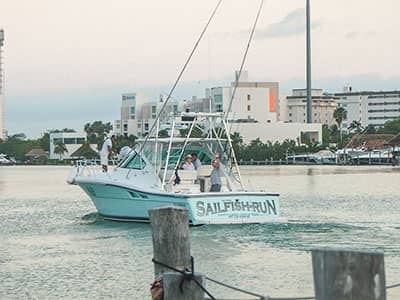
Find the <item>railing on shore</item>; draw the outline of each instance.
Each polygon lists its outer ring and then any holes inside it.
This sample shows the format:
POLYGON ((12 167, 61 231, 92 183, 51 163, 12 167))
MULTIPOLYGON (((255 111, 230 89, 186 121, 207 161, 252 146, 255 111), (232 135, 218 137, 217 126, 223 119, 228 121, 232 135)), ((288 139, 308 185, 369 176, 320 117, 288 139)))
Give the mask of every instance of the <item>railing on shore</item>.
POLYGON ((302 165, 339 165, 343 166, 356 165, 377 165, 388 166, 390 165, 395 166, 400 165, 399 160, 393 160, 393 158, 382 157, 380 158, 364 158, 356 157, 344 159, 334 159, 318 160, 314 160, 311 155, 309 156, 304 156, 304 158, 291 158, 275 160, 273 158, 269 159, 261 160, 238 160, 239 165, 302 165))
POLYGON ((383 252, 371 252, 331 249, 315 249, 311 251, 314 282, 314 295, 303 297, 292 297, 276 298, 259 294, 253 291, 249 291, 212 279, 201 273, 194 272, 194 261, 190 253, 189 228, 188 210, 181 207, 168 206, 149 210, 149 215, 152 227, 153 255, 155 281, 151 289, 153 299, 162 300, 195 300, 216 299, 209 290, 204 287, 207 280, 223 286, 256 298, 252 299, 287 300, 313 299, 320 300, 386 300, 386 293, 387 289, 400 287, 400 284, 387 286, 385 277, 384 256, 383 252))

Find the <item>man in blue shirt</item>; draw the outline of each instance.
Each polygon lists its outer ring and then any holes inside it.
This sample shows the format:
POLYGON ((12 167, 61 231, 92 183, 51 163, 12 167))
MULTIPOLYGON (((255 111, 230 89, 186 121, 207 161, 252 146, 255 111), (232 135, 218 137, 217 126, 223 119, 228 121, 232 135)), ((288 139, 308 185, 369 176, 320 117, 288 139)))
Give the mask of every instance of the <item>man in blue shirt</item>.
POLYGON ((211 187, 210 192, 220 192, 221 190, 221 184, 220 165, 220 161, 218 160, 214 160, 212 163, 213 169, 211 173, 211 177, 210 179, 211 183, 211 187))
POLYGON ((192 162, 195 168, 195 170, 199 171, 198 170, 200 169, 201 165, 201 163, 196 153, 192 153, 191 156, 192 158, 192 162))

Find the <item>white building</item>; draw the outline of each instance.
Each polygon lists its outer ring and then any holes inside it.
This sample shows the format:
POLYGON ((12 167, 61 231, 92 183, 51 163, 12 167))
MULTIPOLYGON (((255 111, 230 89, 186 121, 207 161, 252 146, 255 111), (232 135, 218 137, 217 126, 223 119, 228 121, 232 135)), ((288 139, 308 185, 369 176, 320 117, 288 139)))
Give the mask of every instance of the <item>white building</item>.
POLYGON ((400 91, 366 91, 354 92, 351 87, 345 87, 344 93, 336 93, 335 96, 339 98, 338 102, 339 106, 343 107, 347 112, 347 119, 342 122, 342 129, 346 130, 353 121, 359 121, 365 127, 371 125, 375 127, 379 127, 383 126, 385 122, 399 118, 400 118, 400 91))
MULTIPOLYGON (((322 138, 322 129, 321 124, 288 124, 278 121, 279 103, 279 83, 275 82, 249 82, 247 72, 243 72, 237 86, 228 120, 233 124, 232 130, 237 131, 242 135, 245 141, 249 141, 258 137, 264 142, 269 141, 283 141, 287 139, 299 140, 301 133, 311 133, 312 140, 321 142, 322 138)), ((115 121, 114 130, 117 134, 129 135, 131 134, 140 137, 146 134, 152 126, 153 122, 163 103, 163 99, 157 102, 153 102, 143 95, 138 93, 122 94, 121 120, 115 121)), ((228 110, 236 82, 232 82, 230 86, 218 87, 214 87, 206 90, 206 95, 202 98, 194 97, 189 101, 172 101, 168 104, 165 116, 172 112, 178 114, 186 109, 197 112, 224 112, 228 110)))
MULTIPOLYGON (((114 122, 114 133, 127 136, 132 135, 138 137, 143 137, 148 133, 154 122, 165 100, 161 95, 159 101, 151 101, 146 95, 139 93, 127 93, 122 95, 121 115, 121 119, 114 122)), ((185 101, 180 101, 172 100, 169 101, 165 110, 165 115, 172 113, 177 114, 181 112, 185 109, 185 101)))
MULTIPOLYGON (((275 82, 252 82, 248 80, 247 72, 241 77, 238 83, 234 99, 232 103, 231 112, 229 116, 229 120, 232 124, 232 132, 239 132, 246 144, 257 138, 264 142, 270 141, 274 142, 277 141, 282 142, 287 139, 301 142, 301 133, 309 133, 312 141, 318 142, 322 142, 322 128, 321 124, 303 124, 303 122, 298 122, 284 123, 279 120, 280 103, 279 102, 279 83, 275 82)), ((212 101, 213 111, 226 111, 229 107, 229 103, 234 89, 235 83, 228 87, 217 87, 211 89, 205 93, 211 96, 212 101)))
MULTIPOLYGON (((58 133, 50 133, 50 150, 49 159, 60 159, 60 154, 57 154, 53 151, 58 143, 62 143, 66 146, 67 152, 61 155, 61 159, 65 159, 74 158, 70 155, 77 150, 86 142, 87 138, 87 134, 84 132, 62 132, 58 133)), ((96 145, 91 145, 94 150, 95 150, 96 145)))
MULTIPOLYGON (((307 89, 292 89, 292 95, 281 98, 280 105, 280 115, 279 117, 281 121, 292 123, 307 123, 307 118, 306 114, 307 108, 307 89)), ((337 107, 337 102, 340 98, 324 93, 322 89, 312 89, 312 123, 326 124, 326 125, 330 126, 336 123, 333 114, 337 107)))
MULTIPOLYGON (((279 102, 279 83, 275 82, 250 82, 248 79, 247 72, 244 72, 238 82, 229 117, 229 121, 240 122, 250 122, 252 121, 266 123, 272 123, 277 121, 277 114, 279 102)), ((215 112, 224 112, 229 109, 230 100, 231 100, 235 85, 234 81, 229 87, 215 87, 206 91, 206 98, 211 97, 212 101, 212 110, 215 112)))
POLYGON ((4 35, 4 30, 0 28, 0 139, 6 139, 7 135, 4 124, 4 78, 3 61, 3 57, 4 35))

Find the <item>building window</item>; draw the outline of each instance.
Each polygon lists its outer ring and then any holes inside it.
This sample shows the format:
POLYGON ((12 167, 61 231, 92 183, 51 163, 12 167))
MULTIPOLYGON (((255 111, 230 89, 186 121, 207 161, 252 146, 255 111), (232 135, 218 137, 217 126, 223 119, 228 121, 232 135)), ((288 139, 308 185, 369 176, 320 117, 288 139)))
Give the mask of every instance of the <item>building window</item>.
POLYGON ((128 125, 126 124, 123 125, 123 130, 126 131, 128 131, 128 125))
POLYGON ((249 93, 247 96, 247 100, 250 101, 251 99, 251 95, 249 93))
POLYGON ((267 123, 271 123, 271 120, 267 120, 267 123))
POLYGON ((147 123, 145 123, 144 126, 145 131, 148 131, 149 129, 149 124, 147 123))
POLYGON ((64 144, 76 144, 76 139, 74 138, 64 138, 64 144))
POLYGON ((222 112, 223 111, 222 106, 222 104, 217 104, 216 107, 216 112, 222 112))
POLYGON ((139 122, 137 125, 137 128, 141 129, 139 128, 141 128, 141 124, 139 122))
POLYGON ((173 105, 173 111, 174 113, 178 113, 178 105, 173 105))
POLYGON ((85 142, 85 138, 77 138, 76 141, 77 144, 84 144, 85 142))
POLYGON ((292 113, 289 113, 289 116, 292 116, 292 113))
POLYGON ((223 102, 222 96, 221 94, 219 95, 214 95, 213 98, 215 104, 219 104, 223 102))
POLYGON ((130 109, 130 119, 135 119, 135 106, 131 106, 130 109))
POLYGON ((248 112, 249 111, 251 110, 251 106, 249 104, 247 107, 248 112))

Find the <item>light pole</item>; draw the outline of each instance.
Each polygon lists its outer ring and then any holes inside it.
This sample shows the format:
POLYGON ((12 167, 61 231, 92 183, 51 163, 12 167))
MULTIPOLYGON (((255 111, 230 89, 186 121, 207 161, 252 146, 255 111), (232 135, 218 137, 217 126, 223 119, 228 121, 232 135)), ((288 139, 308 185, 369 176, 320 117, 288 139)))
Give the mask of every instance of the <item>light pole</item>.
POLYGON ((306 0, 306 52, 307 60, 306 64, 307 64, 306 70, 307 74, 306 73, 307 81, 307 114, 306 112, 307 118, 307 123, 312 123, 312 95, 311 74, 311 27, 310 6, 310 0, 306 0))

